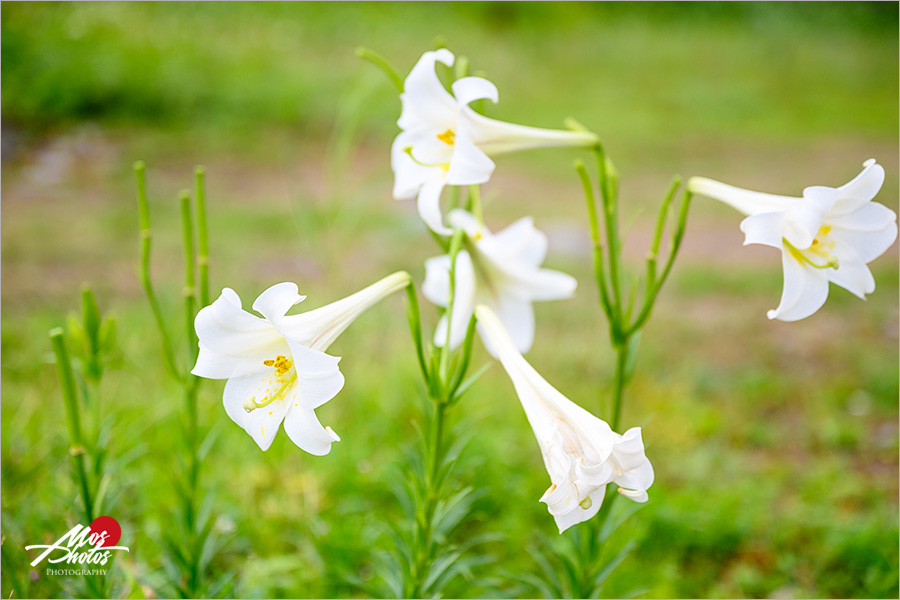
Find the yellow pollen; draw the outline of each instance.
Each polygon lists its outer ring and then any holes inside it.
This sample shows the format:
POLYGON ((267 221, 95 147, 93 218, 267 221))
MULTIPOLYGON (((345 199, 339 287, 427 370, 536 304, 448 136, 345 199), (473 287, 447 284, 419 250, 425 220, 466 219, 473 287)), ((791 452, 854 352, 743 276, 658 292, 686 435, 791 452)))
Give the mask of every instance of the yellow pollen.
POLYGON ((446 144, 452 146, 455 144, 455 133, 449 129, 442 133, 437 134, 437 138, 446 144))
POLYGON ((274 365, 276 376, 281 377, 292 368, 293 364, 291 360, 282 355, 277 355, 275 359, 270 359, 263 361, 263 365, 273 367, 274 365))

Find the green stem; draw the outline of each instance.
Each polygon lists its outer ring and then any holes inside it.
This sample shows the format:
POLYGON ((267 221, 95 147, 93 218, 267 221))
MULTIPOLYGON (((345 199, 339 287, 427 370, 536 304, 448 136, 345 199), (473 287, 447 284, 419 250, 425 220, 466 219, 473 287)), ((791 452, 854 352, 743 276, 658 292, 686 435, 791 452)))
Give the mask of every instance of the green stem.
POLYGON ((56 361, 58 375, 63 397, 70 445, 69 452, 72 457, 78 481, 80 485, 86 521, 90 524, 93 520, 93 503, 84 460, 86 451, 83 442, 80 424, 78 403, 74 377, 63 330, 55 327, 49 334, 56 361))
POLYGON ((469 186, 469 204, 470 210, 475 217, 480 226, 483 226, 483 215, 481 198, 479 185, 469 186))
MULTIPOLYGON (((191 202, 189 192, 185 190, 180 193, 185 269, 184 304, 185 308, 185 333, 188 346, 189 368, 196 362, 199 348, 194 327, 196 312, 195 263, 194 231, 191 210, 191 202)), ((184 392, 187 427, 186 437, 188 446, 188 485, 189 483, 187 519, 192 531, 196 520, 196 495, 199 471, 199 460, 197 454, 198 421, 197 392, 200 378, 191 376, 187 378, 184 392)))
POLYGON ((660 209, 651 249, 647 259, 646 291, 645 300, 651 296, 655 284, 656 276, 656 266, 658 255, 660 245, 670 207, 675 194, 681 182, 680 178, 676 176, 673 181, 660 209))
POLYGON ((604 265, 603 246, 600 240, 599 223, 596 207, 596 200, 589 174, 583 162, 577 161, 575 167, 582 182, 584 190, 588 212, 591 233, 593 254, 594 274, 600 297, 601 306, 610 321, 613 321, 613 313, 605 276, 604 265))
POLYGON ((406 288, 408 303, 408 317, 411 333, 416 351, 419 367, 423 376, 426 380, 430 377, 424 353, 421 329, 421 321, 416 290, 414 285, 411 280, 406 288))
POLYGON ((187 415, 187 433, 186 437, 188 446, 188 481, 189 487, 188 494, 187 521, 190 525, 192 532, 195 522, 196 495, 199 481, 199 459, 197 454, 198 446, 197 442, 198 424, 197 399, 197 387, 189 386, 184 389, 185 407, 187 415))
POLYGON ((210 304, 209 278, 209 256, 207 222, 205 196, 205 186, 204 182, 205 174, 204 168, 199 166, 195 168, 196 187, 195 191, 197 218, 197 239, 198 253, 197 257, 199 280, 199 300, 201 308, 210 304))
POLYGON ((185 310, 185 331, 191 367, 195 363, 199 349, 194 328, 194 320, 196 311, 195 266, 195 257, 194 236, 190 196, 188 190, 183 190, 180 194, 185 270, 185 283, 183 291, 185 310))
POLYGON ((444 345, 441 349, 439 373, 439 378, 441 382, 446 382, 449 366, 449 360, 451 352, 451 342, 453 310, 455 291, 455 275, 456 261, 465 233, 462 229, 456 229, 451 239, 449 253, 450 259, 449 282, 449 292, 447 305, 446 309, 447 327, 446 337, 444 345))
POLYGON ((608 163, 603 148, 599 144, 594 148, 597 158, 599 174, 599 185, 604 213, 604 221, 606 237, 606 244, 608 251, 609 277, 612 290, 612 301, 611 306, 613 317, 612 322, 614 339, 618 337, 622 310, 621 284, 619 270, 619 260, 620 246, 618 236, 618 230, 616 200, 610 181, 611 180, 608 163))
POLYGON ((456 374, 450 386, 447 394, 448 402, 452 403, 458 400, 456 394, 464 380, 470 364, 475 330, 477 321, 473 314, 470 320, 465 339, 462 354, 462 361, 456 371, 456 374))
POLYGON ((143 162, 139 161, 134 164, 137 186, 139 210, 140 238, 141 244, 140 277, 141 283, 149 302, 161 337, 164 362, 167 370, 175 380, 180 382, 184 379, 176 366, 171 339, 157 298, 153 288, 150 272, 150 256, 152 236, 150 227, 149 206, 146 193, 145 174, 145 167, 143 162))
POLYGON ((613 431, 618 431, 621 414, 625 386, 627 382, 627 376, 626 372, 629 350, 630 338, 626 337, 622 345, 615 347, 616 353, 616 365, 613 394, 612 399, 612 407, 610 425, 613 431))
POLYGON ((444 438, 443 433, 447 404, 444 400, 433 399, 433 411, 429 425, 429 434, 427 438, 427 451, 428 465, 426 475, 426 497, 421 518, 417 523, 417 534, 418 546, 415 557, 416 563, 414 567, 414 581, 409 594, 410 598, 418 598, 423 596, 422 584, 428 572, 432 557, 432 536, 434 515, 442 485, 440 473, 444 451, 443 446, 444 438))
POLYGON ((692 195, 690 191, 686 191, 684 195, 680 209, 676 228, 674 232, 668 257, 662 273, 654 282, 653 288, 648 288, 648 293, 640 313, 631 326, 625 332, 626 336, 630 336, 643 327, 649 317, 658 294, 670 274, 682 242, 686 228, 687 215, 692 195))
POLYGON ((401 94, 404 90, 404 81, 393 67, 384 56, 370 49, 363 47, 358 47, 356 50, 357 57, 370 62, 380 68, 391 80, 401 94))

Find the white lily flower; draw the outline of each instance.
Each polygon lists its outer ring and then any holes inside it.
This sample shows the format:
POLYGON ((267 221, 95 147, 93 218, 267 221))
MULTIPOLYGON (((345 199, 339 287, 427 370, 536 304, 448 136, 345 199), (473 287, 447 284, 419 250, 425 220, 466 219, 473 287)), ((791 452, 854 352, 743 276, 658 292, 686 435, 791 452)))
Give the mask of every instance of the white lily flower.
POLYGON ((265 290, 254 302, 252 308, 264 316, 258 317, 242 309, 241 300, 231 288, 224 288, 219 298, 199 312, 195 320, 195 327, 199 340, 199 354, 192 374, 211 379, 227 379, 223 399, 226 412, 231 419, 245 430, 264 451, 269 448, 282 422, 289 438, 300 448, 314 455, 328 455, 332 442, 341 440, 333 430, 320 424, 314 410, 335 396, 344 386, 344 378, 338 367, 339 358, 324 353, 338 336, 365 310, 388 295, 408 285, 410 278, 406 272, 397 272, 348 297, 317 309, 296 315, 285 315, 291 307, 304 300, 294 283, 279 283, 265 290))
MULTIPOLYGON (((459 208, 449 213, 448 220, 466 233, 466 245, 457 253, 455 269, 455 284, 452 311, 441 318, 435 332, 434 343, 438 346, 446 345, 448 321, 450 329, 450 347, 455 348, 463 341, 475 306, 479 304, 486 304, 494 310, 513 337, 520 352, 527 352, 533 344, 535 324, 532 302, 570 298, 578 284, 573 277, 558 271, 539 268, 547 253, 547 237, 535 228, 530 217, 522 218, 496 234, 492 234, 469 213, 459 208)), ((426 277, 422 287, 423 295, 436 305, 447 308, 450 289, 450 255, 444 255, 426 260, 426 277)))
POLYGON ((816 186, 805 188, 801 198, 772 195, 742 189, 705 178, 692 178, 688 185, 691 192, 722 201, 748 216, 740 225, 745 235, 745 244, 762 244, 782 250, 784 285, 779 307, 766 313, 771 320, 796 321, 812 315, 826 302, 830 281, 863 299, 875 290, 875 281, 867 265, 886 251, 897 237, 896 213, 872 200, 881 188, 885 177, 884 169, 872 159, 865 162, 863 171, 848 183, 837 188, 816 186))
POLYGON ((541 498, 556 522, 560 532, 597 514, 603 501, 607 483, 617 483, 619 493, 637 502, 645 502, 649 499, 646 491, 652 484, 655 476, 652 467, 645 454, 640 428, 631 428, 622 435, 613 432, 608 424, 568 399, 548 383, 521 355, 501 322, 489 307, 480 304, 474 311, 485 338, 490 341, 512 382, 539 444, 544 462, 551 479, 551 485, 541 498))
POLYGON ((402 112, 397 124, 402 130, 393 143, 391 154, 392 167, 395 174, 394 197, 399 200, 416 198, 420 216, 430 229, 447 236, 452 231, 443 225, 439 203, 441 193, 445 185, 468 185, 486 183, 496 166, 489 156, 524 149, 559 146, 593 146, 598 138, 590 132, 549 130, 506 123, 482 116, 468 106, 473 100, 488 99, 498 102, 498 92, 494 84, 480 77, 465 77, 452 83, 452 95, 444 88, 435 71, 436 61, 452 67, 455 57, 449 50, 441 49, 424 53, 404 82, 404 90, 401 94, 402 112))

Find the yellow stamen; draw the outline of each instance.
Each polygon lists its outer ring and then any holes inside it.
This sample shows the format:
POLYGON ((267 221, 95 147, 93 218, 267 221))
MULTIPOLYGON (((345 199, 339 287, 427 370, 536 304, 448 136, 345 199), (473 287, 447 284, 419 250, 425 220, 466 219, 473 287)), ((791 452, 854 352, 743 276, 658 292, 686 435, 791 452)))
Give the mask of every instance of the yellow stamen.
MULTIPOLYGON (((266 367, 274 367, 274 375, 276 379, 273 383, 280 383, 280 387, 271 394, 259 400, 255 396, 251 396, 244 401, 243 408, 248 412, 267 406, 278 400, 283 399, 285 395, 293 386, 297 380, 297 376, 296 372, 293 368, 293 362, 283 355, 277 355, 275 359, 268 359, 262 362, 266 367)), ((268 414, 272 414, 271 410, 268 414)))
POLYGON ((448 145, 453 146, 455 143, 455 134, 456 133, 449 129, 442 133, 437 134, 437 138, 448 145))
POLYGON ((286 373, 293 365, 291 360, 282 355, 277 355, 275 359, 268 359, 263 361, 263 365, 271 367, 274 366, 276 375, 280 377, 286 373))
POLYGON ((823 225, 818 231, 809 248, 804 250, 798 249, 785 239, 783 239, 783 243, 791 256, 800 263, 818 269, 839 268, 839 263, 838 258, 832 254, 835 247, 835 242, 827 238, 831 230, 830 226, 823 225), (812 255, 824 259, 826 263, 822 264, 814 262, 809 255, 812 255))
POLYGON ((404 148, 404 152, 408 154, 413 161, 417 164, 421 166, 428 167, 435 167, 443 169, 444 171, 448 171, 450 166, 450 162, 442 163, 425 163, 420 161, 413 156, 413 146, 408 147, 404 148))

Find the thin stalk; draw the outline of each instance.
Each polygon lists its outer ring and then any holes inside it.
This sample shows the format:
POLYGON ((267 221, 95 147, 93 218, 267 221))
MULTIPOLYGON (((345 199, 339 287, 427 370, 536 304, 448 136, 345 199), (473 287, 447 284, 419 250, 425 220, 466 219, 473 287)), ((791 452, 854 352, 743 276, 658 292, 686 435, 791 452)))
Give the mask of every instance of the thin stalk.
POLYGON ((463 382, 471 361, 472 348, 477 321, 473 315, 469 323, 465 339, 462 357, 462 361, 447 394, 448 402, 456 401, 455 395, 460 386, 463 382))
POLYGON ((606 244, 608 251, 609 275, 612 292, 612 309, 615 325, 614 334, 618 335, 618 327, 621 316, 622 303, 621 286, 619 270, 619 256, 620 248, 618 236, 616 201, 610 182, 607 160, 603 148, 598 144, 595 148, 598 163, 601 198, 604 211, 604 221, 606 237, 606 244))
POLYGON ((651 296, 655 284, 656 274, 656 266, 659 250, 668 212, 675 194, 681 183, 681 178, 676 176, 673 181, 660 209, 654 236, 650 252, 647 261, 646 291, 645 298, 645 303, 651 296))
POLYGON ((153 288, 150 272, 150 257, 152 236, 150 227, 149 206, 146 193, 145 174, 145 166, 143 162, 139 161, 134 164, 138 196, 140 233, 141 252, 140 267, 140 279, 149 302, 161 337, 164 362, 167 370, 175 380, 181 382, 183 378, 176 365, 172 343, 159 303, 153 288))
POLYGON ((469 188, 469 202, 470 210, 480 225, 483 225, 483 216, 480 189, 480 185, 471 185, 469 188))
POLYGON ((419 366, 424 378, 428 381, 429 373, 425 358, 421 330, 421 322, 416 290, 414 284, 410 281, 406 288, 407 296, 409 304, 408 309, 408 315, 411 333, 416 351, 419 366))
POLYGON ((616 365, 612 403, 610 426, 614 432, 618 430, 626 381, 626 369, 630 342, 630 338, 626 337, 622 345, 615 347, 616 353, 616 365))
POLYGON ((195 191, 197 220, 197 257, 199 280, 199 298, 200 306, 204 307, 210 304, 209 281, 209 255, 207 221, 205 197, 205 170, 199 166, 195 168, 196 187, 195 191))
POLYGON ((657 295, 668 277, 674 264, 684 236, 688 211, 692 195, 690 191, 685 191, 681 205, 675 232, 674 232, 668 257, 661 275, 656 279, 645 300, 641 312, 626 332, 626 336, 630 336, 643 326, 650 315, 657 295))
POLYGON ((185 268, 185 283, 183 291, 185 312, 185 331, 191 365, 195 362, 199 349, 196 342, 196 335, 194 329, 194 319, 196 310, 195 267, 195 256, 194 237, 190 195, 187 190, 183 190, 180 195, 185 268))
POLYGON ((357 57, 366 60, 379 67, 391 80, 401 94, 404 90, 404 81, 393 67, 384 56, 366 47, 358 47, 356 50, 357 57))
POLYGON ((460 229, 455 230, 451 239, 449 251, 450 260, 449 281, 449 292, 447 306, 445 314, 447 319, 447 330, 445 343, 441 350, 439 373, 439 378, 441 382, 445 382, 449 371, 450 346, 452 330, 452 323, 455 289, 455 275, 456 261, 462 242, 465 232, 460 229))
POLYGON ((78 403, 74 377, 63 330, 55 327, 49 334, 56 361, 58 376, 63 396, 69 440, 69 452, 72 458, 81 492, 86 520, 90 524, 93 520, 93 502, 86 469, 84 462, 86 450, 83 443, 80 424, 78 403))
POLYGON ((428 464, 426 475, 426 491, 425 504, 421 520, 417 524, 416 538, 419 544, 416 554, 416 563, 414 567, 414 581, 409 597, 414 598, 422 597, 422 584, 427 573, 432 556, 431 540, 434 516, 441 486, 440 471, 444 450, 443 450, 445 415, 447 404, 444 399, 433 399, 433 411, 429 429, 427 454, 428 464))
MULTIPOLYGON (((189 363, 193 364, 196 360, 199 348, 194 327, 194 320, 196 315, 195 260, 194 230, 191 209, 191 200, 188 190, 183 190, 180 194, 185 270, 184 300, 185 318, 185 332, 188 349, 189 363)), ((188 448, 188 482, 189 486, 186 519, 192 532, 196 521, 196 496, 199 472, 199 460, 197 455, 198 419, 197 397, 200 378, 188 376, 184 391, 185 409, 187 416, 187 429, 186 436, 188 448)))
POLYGON ((603 243, 600 241, 599 222, 596 207, 596 201, 589 175, 583 162, 578 161, 575 166, 583 185, 588 211, 592 242, 594 273, 600 296, 601 307, 611 322, 613 318, 613 312, 608 291, 604 269, 603 243))

